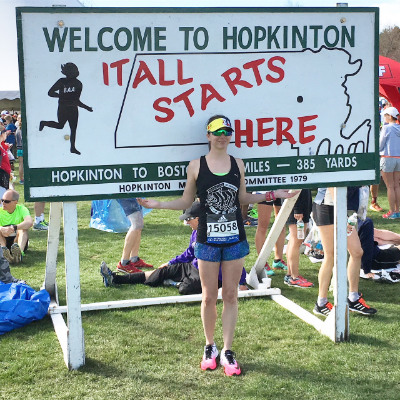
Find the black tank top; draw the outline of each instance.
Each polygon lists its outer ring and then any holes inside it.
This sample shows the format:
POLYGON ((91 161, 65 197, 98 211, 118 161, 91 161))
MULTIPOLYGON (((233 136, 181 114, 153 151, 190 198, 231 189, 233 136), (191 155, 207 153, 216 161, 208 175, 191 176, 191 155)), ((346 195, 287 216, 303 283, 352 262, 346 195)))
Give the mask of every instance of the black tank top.
POLYGON ((198 195, 200 199, 201 211, 197 233, 197 242, 214 246, 229 246, 238 242, 246 239, 243 223, 239 200, 240 174, 238 166, 234 157, 230 156, 231 166, 230 170, 227 175, 219 176, 214 174, 209 170, 205 156, 200 157, 200 167, 197 182, 197 187, 198 195))

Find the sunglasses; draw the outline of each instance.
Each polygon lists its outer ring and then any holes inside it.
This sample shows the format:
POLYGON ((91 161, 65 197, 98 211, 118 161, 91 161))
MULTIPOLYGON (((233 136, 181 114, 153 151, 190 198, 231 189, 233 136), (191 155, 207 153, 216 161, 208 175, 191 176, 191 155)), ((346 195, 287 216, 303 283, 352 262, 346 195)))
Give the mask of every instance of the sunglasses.
POLYGON ((6 204, 8 204, 12 202, 12 201, 16 201, 15 200, 11 200, 1 199, 1 203, 2 202, 6 204))
POLYGON ((189 217, 184 220, 188 222, 195 219, 197 217, 189 217))
POLYGON ((211 131, 212 135, 217 136, 225 135, 226 136, 232 136, 232 131, 230 130, 223 129, 219 129, 219 130, 212 132, 211 131))

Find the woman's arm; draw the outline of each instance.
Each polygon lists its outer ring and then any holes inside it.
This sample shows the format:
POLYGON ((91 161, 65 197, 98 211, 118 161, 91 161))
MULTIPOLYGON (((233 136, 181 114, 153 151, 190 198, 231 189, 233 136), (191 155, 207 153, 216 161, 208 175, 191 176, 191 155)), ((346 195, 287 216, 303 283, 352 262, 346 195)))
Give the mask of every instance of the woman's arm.
POLYGON ((164 202, 153 199, 142 199, 138 198, 137 200, 143 207, 150 208, 160 209, 183 210, 189 208, 193 202, 196 192, 196 182, 198 174, 200 163, 199 158, 190 162, 187 171, 187 179, 185 188, 183 193, 180 198, 169 201, 164 202))
MULTIPOLYGON (((240 172, 240 181, 239 198, 239 202, 244 205, 252 203, 258 203, 266 200, 268 194, 255 194, 246 192, 246 187, 244 171, 244 164, 242 159, 236 159, 240 172)), ((299 191, 294 191, 289 193, 289 189, 277 189, 279 190, 274 190, 270 196, 273 200, 273 197, 278 198, 284 198, 282 199, 294 197, 299 191)))
POLYGON ((381 152, 385 149, 387 138, 388 137, 386 133, 386 126, 383 126, 381 132, 380 131, 379 146, 379 151, 381 152))

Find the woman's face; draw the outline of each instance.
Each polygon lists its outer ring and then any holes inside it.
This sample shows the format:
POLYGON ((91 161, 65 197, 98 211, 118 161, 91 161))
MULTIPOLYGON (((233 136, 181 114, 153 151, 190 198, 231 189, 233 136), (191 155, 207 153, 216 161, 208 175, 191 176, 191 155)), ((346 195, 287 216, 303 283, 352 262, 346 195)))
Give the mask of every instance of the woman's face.
POLYGON ((388 114, 384 114, 384 119, 385 123, 389 123, 393 122, 391 120, 391 116, 388 114))
POLYGON ((227 136, 223 134, 222 134, 219 136, 217 136, 212 133, 207 133, 207 137, 209 141, 209 143, 211 147, 220 148, 226 148, 230 142, 232 136, 227 136))

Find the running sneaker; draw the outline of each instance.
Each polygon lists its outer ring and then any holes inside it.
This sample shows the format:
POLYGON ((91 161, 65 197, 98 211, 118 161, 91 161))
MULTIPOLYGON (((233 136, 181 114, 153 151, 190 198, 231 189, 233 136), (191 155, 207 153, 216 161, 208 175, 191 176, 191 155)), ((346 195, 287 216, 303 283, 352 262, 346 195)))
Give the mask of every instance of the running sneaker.
POLYGON ((145 268, 153 269, 153 265, 148 264, 143 260, 139 258, 136 262, 134 262, 130 261, 130 265, 131 265, 139 270, 140 273, 140 269, 145 268))
POLYGON ((5 246, 2 246, 3 256, 6 260, 10 263, 14 261, 9 249, 5 246))
POLYGON ((289 275, 285 275, 284 278, 284 283, 287 284, 288 284, 288 282, 291 278, 291 276, 289 275))
POLYGON ((243 219, 243 223, 245 227, 256 226, 258 225, 258 221, 249 217, 250 218, 248 218, 244 220, 243 219))
POLYGON ((135 267, 132 262, 128 262, 128 264, 126 265, 122 265, 122 264, 120 261, 117 266, 117 271, 124 273, 131 273, 142 272, 139 268, 135 267))
POLYGON ((280 260, 276 262, 274 260, 272 267, 275 270, 287 270, 287 266, 284 260, 280 259, 282 260, 280 260))
POLYGON ((113 276, 112 272, 108 267, 107 265, 103 260, 100 267, 100 274, 101 274, 103 278, 103 282, 105 287, 113 286, 113 276))
POLYGON ((228 376, 239 375, 241 374, 241 370, 235 358, 235 354, 233 351, 229 350, 225 350, 225 351, 221 353, 220 359, 220 363, 224 368, 224 374, 228 376))
POLYGON ((376 314, 377 310, 371 307, 366 304, 364 299, 360 296, 358 300, 354 302, 351 302, 348 298, 349 310, 351 311, 359 313, 363 315, 371 315, 376 314))
POLYGON ((323 306, 318 306, 318 303, 315 304, 313 311, 313 313, 317 315, 328 316, 333 307, 333 305, 329 302, 328 302, 323 306))
POLYGON ((371 203, 370 208, 370 210, 380 212, 384 211, 383 210, 379 205, 378 203, 371 203))
POLYGON ((217 365, 216 357, 217 358, 219 354, 219 353, 215 343, 214 344, 210 344, 205 346, 204 348, 204 352, 202 360, 200 366, 203 371, 208 370, 208 369, 212 370, 216 369, 217 365))
POLYGON ((265 265, 264 269, 266 274, 268 275, 266 276, 271 276, 275 275, 275 273, 271 268, 268 263, 268 261, 265 265))
POLYGON ((258 213, 256 209, 253 208, 248 212, 248 216, 255 219, 258 219, 258 213))
POLYGON ((10 250, 13 262, 15 263, 19 263, 22 262, 22 252, 18 244, 17 243, 13 243, 10 250))
POLYGON ((48 224, 43 221, 42 221, 38 223, 35 223, 33 226, 33 230, 43 231, 47 231, 48 229, 48 224))
POLYGON ((294 278, 290 276, 288 280, 286 282, 284 279, 284 283, 288 285, 288 286, 304 288, 310 288, 314 286, 314 284, 310 282, 306 279, 301 276, 294 278))
POLYGON ((397 214, 396 216, 397 213, 391 213, 389 210, 389 212, 383 215, 382 217, 385 219, 395 219, 397 218, 397 214))

